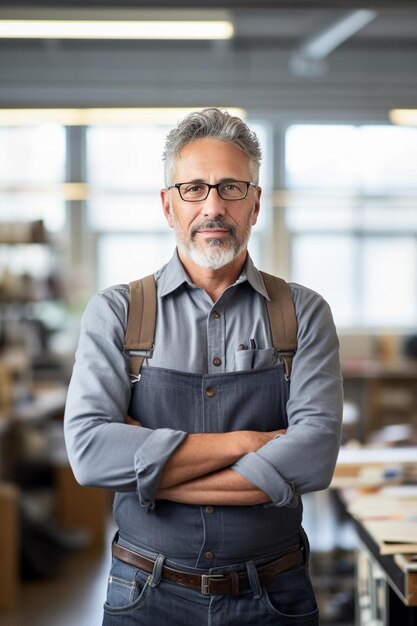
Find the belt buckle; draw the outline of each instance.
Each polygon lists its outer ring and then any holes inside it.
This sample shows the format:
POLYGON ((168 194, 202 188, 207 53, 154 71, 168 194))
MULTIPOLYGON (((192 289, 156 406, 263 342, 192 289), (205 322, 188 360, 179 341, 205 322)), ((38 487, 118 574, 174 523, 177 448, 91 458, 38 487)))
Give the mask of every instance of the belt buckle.
POLYGON ((201 593, 204 595, 210 595, 210 579, 217 578, 224 578, 224 574, 211 574, 207 575, 203 574, 201 576, 201 593))

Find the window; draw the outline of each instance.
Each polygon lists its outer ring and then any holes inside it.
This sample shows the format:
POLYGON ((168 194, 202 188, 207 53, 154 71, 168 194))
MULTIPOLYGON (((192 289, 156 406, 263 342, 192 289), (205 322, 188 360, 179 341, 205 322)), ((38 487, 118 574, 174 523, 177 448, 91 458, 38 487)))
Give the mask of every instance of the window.
POLYGON ((91 186, 88 208, 89 225, 97 233, 97 287, 101 289, 115 283, 124 283, 153 272, 169 260, 174 246, 173 238, 163 215, 159 198, 159 190, 164 186, 162 161, 163 143, 170 128, 163 125, 103 127, 94 126, 87 129, 87 178, 91 186))
POLYGON ((32 351, 36 349, 27 320, 39 319, 49 329, 62 327, 64 323, 62 300, 64 291, 61 278, 62 250, 56 240, 62 235, 66 223, 64 187, 66 150, 65 127, 55 124, 39 124, 41 125, 0 127, 0 325, 8 338, 13 342, 26 342, 32 351))
POLYGON ((65 209, 64 198, 59 184, 64 181, 65 169, 65 127, 53 124, 43 124, 38 126, 20 127, 0 127, 0 213, 2 221, 23 221, 43 220, 47 230, 56 232, 62 229, 65 223, 65 209))
POLYGON ((338 327, 412 328, 417 318, 417 158, 411 155, 417 155, 417 129, 388 126, 320 125, 293 125, 286 132, 286 184, 288 191, 288 201, 286 207, 286 223, 291 234, 292 266, 292 279, 309 286, 323 294, 332 307, 338 327))

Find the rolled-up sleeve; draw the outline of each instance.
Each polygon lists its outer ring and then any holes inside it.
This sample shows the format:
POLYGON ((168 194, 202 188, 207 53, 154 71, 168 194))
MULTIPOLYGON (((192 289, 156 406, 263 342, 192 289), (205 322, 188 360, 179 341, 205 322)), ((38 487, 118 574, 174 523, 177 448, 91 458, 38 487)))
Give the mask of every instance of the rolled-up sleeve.
POLYGON ((83 485, 102 487, 118 491, 137 491, 140 503, 148 509, 152 507, 161 472, 166 461, 186 436, 185 432, 166 428, 154 430, 125 424, 124 419, 127 414, 131 395, 131 386, 128 360, 124 352, 124 340, 129 298, 128 287, 120 286, 97 294, 91 299, 82 318, 80 336, 72 377, 69 387, 64 420, 65 439, 69 458, 76 479, 83 485))
POLYGON ((320 295, 294 284, 292 291, 298 322, 298 347, 293 363, 289 400, 287 404, 288 428, 286 434, 269 442, 257 451, 246 455, 233 465, 233 469, 270 496, 271 504, 277 506, 295 506, 299 494, 324 489, 330 484, 336 462, 340 444, 343 401, 343 388, 339 358, 339 344, 330 308, 320 295))

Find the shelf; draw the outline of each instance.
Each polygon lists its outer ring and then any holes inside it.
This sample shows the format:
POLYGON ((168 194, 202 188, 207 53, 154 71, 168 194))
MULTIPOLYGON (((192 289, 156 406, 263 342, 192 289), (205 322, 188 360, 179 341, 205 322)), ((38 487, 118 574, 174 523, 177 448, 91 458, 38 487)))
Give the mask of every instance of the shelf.
POLYGON ((0 245, 21 245, 44 244, 49 244, 50 242, 47 231, 44 226, 43 220, 37 220, 28 222, 24 221, 8 222, 0 222, 1 227, 0 236, 0 245))

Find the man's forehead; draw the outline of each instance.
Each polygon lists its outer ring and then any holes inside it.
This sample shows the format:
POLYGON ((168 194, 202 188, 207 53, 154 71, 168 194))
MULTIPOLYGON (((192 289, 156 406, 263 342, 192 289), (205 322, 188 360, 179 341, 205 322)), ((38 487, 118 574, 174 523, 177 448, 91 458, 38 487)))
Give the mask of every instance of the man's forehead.
POLYGON ((190 142, 184 146, 173 162, 173 168, 174 172, 179 171, 187 172, 195 178, 203 177, 210 171, 215 170, 223 174, 224 177, 234 178, 236 174, 241 175, 249 171, 250 167, 249 159, 247 155, 240 147, 233 143, 213 138, 202 138, 190 142))
POLYGON ((198 137, 187 142, 181 149, 177 157, 181 159, 185 157, 190 153, 201 152, 215 151, 219 150, 223 152, 237 152, 242 154, 242 156, 246 156, 246 154, 242 148, 237 144, 231 141, 230 141, 216 137, 198 137))

